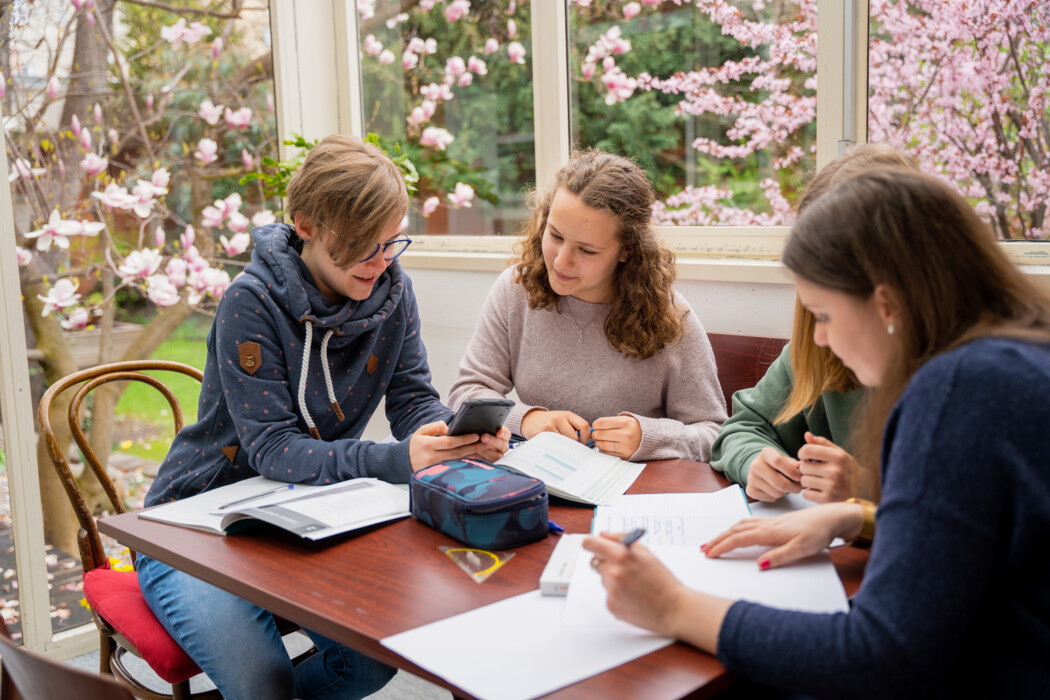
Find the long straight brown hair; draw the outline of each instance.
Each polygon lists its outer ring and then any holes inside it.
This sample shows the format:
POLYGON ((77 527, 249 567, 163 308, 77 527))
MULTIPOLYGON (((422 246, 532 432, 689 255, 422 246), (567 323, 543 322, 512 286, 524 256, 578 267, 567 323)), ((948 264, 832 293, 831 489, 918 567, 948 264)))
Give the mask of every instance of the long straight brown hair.
MULTIPOLYGON (((817 346, 813 339, 816 319, 801 303, 796 296, 796 300, 790 351, 793 380, 791 392, 786 402, 774 419, 774 424, 783 424, 810 407, 826 392, 848 392, 861 386, 852 372, 827 348, 817 346)), ((822 168, 808 185, 797 207, 800 214, 834 185, 865 170, 881 166, 916 168, 915 162, 899 151, 885 144, 864 143, 854 146, 822 168)))
MULTIPOLYGON (((896 314, 893 354, 884 377, 873 391, 856 444, 855 454, 861 464, 877 465, 884 426, 891 409, 918 368, 937 355, 981 336, 1001 336, 1050 343, 1050 295, 1029 279, 1006 258, 991 229, 956 191, 936 178, 901 169, 880 169, 865 172, 838 184, 808 207, 794 224, 781 257, 789 270, 811 283, 867 301, 880 284, 889 290, 896 314)), ((878 478, 870 486, 878 493, 878 478)), ((868 472, 876 477, 878 468, 868 472)))

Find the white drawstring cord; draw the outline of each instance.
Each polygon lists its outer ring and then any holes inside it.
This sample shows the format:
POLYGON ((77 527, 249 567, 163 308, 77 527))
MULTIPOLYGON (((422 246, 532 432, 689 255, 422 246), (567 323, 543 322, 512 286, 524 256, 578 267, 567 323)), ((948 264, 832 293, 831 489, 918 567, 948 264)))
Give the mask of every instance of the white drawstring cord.
POLYGON ((305 393, 309 367, 309 358, 312 344, 313 324, 309 321, 304 321, 306 328, 300 379, 298 390, 298 402, 300 410, 308 427, 311 436, 320 441, 320 435, 306 406, 305 393))
POLYGON ((327 349, 330 338, 334 335, 334 329, 329 329, 323 338, 321 348, 321 355, 322 369, 327 391, 327 395, 334 412, 338 420, 342 421, 344 416, 338 403, 335 396, 333 383, 331 377, 327 353, 327 349))

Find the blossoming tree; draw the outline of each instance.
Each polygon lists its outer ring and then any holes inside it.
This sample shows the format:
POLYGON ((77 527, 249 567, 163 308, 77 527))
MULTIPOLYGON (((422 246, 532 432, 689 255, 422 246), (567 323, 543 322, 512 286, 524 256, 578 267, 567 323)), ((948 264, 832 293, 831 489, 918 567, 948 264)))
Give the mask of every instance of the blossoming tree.
MULTIPOLYGON (((276 201, 268 200, 259 188, 240 188, 239 178, 258 169, 262 157, 276 152, 270 57, 264 42, 252 38, 253 29, 266 24, 266 4, 232 3, 230 11, 163 6, 111 0, 72 0, 21 6, 21 14, 13 15, 6 75, 25 76, 43 68, 41 81, 0 79, 7 131, 6 143, 17 227, 21 230, 18 251, 25 307, 47 381, 52 382, 78 369, 70 346, 77 331, 93 325, 101 328, 102 346, 99 361, 146 359, 188 315, 212 309, 247 256, 251 226, 275 221, 276 201), (114 357, 108 341, 118 303, 143 299, 158 308, 124 356, 114 357)), ((45 504, 45 535, 50 543, 75 553, 75 525, 42 445, 38 457, 45 504)), ((120 391, 109 385, 93 394, 91 444, 105 463, 112 444, 113 412, 120 391)))

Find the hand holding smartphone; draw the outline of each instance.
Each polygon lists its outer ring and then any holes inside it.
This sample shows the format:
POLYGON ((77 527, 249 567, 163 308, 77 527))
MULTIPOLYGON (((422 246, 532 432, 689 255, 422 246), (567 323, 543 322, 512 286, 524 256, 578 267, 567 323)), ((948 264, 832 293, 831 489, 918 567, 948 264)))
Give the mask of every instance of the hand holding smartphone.
POLYGON ((474 433, 495 435, 501 427, 514 404, 514 400, 499 398, 471 398, 461 405, 454 416, 449 426, 448 435, 461 435, 474 433))

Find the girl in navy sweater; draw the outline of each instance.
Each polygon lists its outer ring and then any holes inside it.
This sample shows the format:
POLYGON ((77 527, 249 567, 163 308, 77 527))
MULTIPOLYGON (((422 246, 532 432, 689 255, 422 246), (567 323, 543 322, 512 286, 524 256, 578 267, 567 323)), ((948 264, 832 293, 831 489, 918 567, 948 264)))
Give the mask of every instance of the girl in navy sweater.
MULTIPOLYGON (((1050 442, 1050 298, 1006 259, 989 228, 957 192, 936 179, 906 171, 874 170, 842 183, 812 204, 795 224, 781 257, 795 276, 800 300, 816 316, 815 343, 829 347, 873 394, 858 449, 864 463, 880 464, 881 494, 874 544, 862 585, 848 613, 818 614, 784 611, 742 601, 733 602, 686 589, 642 546, 624 548, 614 535, 589 538, 585 543, 608 591, 608 607, 620 618, 715 653, 735 676, 762 686, 833 698, 1043 697, 1050 682, 1050 442)), ((763 571, 821 551, 835 536, 850 540, 874 531, 874 508, 837 502, 766 521, 745 521, 703 546, 710 557, 750 544, 772 546, 756 562, 763 571)))

